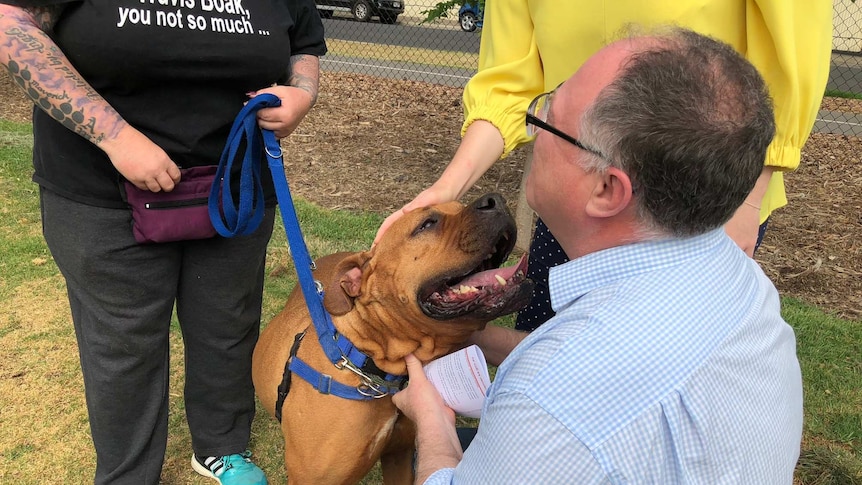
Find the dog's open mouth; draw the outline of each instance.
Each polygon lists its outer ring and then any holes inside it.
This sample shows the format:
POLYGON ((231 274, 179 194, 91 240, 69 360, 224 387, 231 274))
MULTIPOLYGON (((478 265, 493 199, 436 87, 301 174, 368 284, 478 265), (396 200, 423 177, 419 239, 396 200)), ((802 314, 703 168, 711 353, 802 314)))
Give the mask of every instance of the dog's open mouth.
POLYGON ((429 284, 420 291, 420 305, 424 313, 433 319, 444 320, 467 316, 485 320, 490 320, 519 310, 527 304, 532 294, 533 283, 526 278, 527 258, 525 254, 516 265, 508 267, 500 267, 506 260, 514 245, 514 241, 508 234, 501 237, 490 254, 477 266, 465 274, 444 279, 442 282, 429 284))

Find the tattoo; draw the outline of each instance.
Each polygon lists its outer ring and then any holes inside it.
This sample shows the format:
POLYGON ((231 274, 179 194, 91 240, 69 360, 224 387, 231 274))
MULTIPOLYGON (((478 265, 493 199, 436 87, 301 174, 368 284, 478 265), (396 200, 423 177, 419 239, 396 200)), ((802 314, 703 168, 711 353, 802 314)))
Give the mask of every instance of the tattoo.
POLYGON ((12 79, 37 106, 68 128, 95 144, 116 136, 125 123, 119 115, 83 78, 74 68, 67 58, 47 35, 44 31, 52 29, 61 8, 28 8, 18 17, 7 17, 13 23, 5 30, 0 48, 7 52, 6 66, 12 79))
POLYGON ((288 85, 302 89, 308 92, 312 97, 312 106, 315 104, 318 96, 319 76, 319 62, 317 56, 305 55, 296 55, 290 57, 290 75, 288 79, 288 85))
POLYGON ((44 32, 50 32, 53 28, 59 16, 63 9, 63 5, 59 4, 40 7, 23 8, 23 10, 29 14, 36 23, 37 27, 44 32))

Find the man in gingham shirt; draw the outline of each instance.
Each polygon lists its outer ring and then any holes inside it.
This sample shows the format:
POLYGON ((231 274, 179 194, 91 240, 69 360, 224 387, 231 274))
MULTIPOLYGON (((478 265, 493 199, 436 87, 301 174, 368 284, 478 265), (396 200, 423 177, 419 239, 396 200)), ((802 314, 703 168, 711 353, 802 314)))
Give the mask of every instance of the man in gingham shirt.
POLYGON ((538 131, 526 199, 559 240, 572 261, 551 270, 551 302, 558 315, 529 335, 491 326, 475 338, 489 356, 509 354, 501 364, 487 398, 476 437, 463 456, 454 428, 454 416, 422 374, 420 362, 409 356, 410 385, 394 401, 418 425, 417 483, 602 484, 606 483, 791 484, 802 432, 802 387, 793 331, 781 318, 777 291, 760 269, 721 230, 754 185, 774 130, 770 99, 756 70, 728 46, 689 31, 675 30, 664 34, 620 40, 601 50, 561 87, 536 99, 527 115, 528 130, 538 131))

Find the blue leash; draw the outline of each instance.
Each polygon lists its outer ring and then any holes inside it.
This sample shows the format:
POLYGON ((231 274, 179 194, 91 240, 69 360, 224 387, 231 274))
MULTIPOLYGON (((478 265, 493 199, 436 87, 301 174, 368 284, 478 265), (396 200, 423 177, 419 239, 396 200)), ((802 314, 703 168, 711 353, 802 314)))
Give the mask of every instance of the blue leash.
POLYGON ((261 152, 265 153, 272 176, 289 246, 297 273, 298 280, 321 346, 328 359, 339 369, 345 368, 359 375, 363 382, 358 386, 348 386, 332 380, 331 376, 320 373, 296 357, 291 360, 289 369, 306 380, 320 392, 354 400, 368 400, 395 393, 402 387, 405 377, 388 374, 384 377, 370 375, 362 370, 370 359, 342 335, 338 334, 329 314, 323 306, 323 287, 311 276, 315 266, 305 244, 284 170, 280 144, 271 130, 259 129, 256 116, 258 109, 280 106, 281 100, 273 94, 261 94, 249 100, 236 117, 220 160, 208 202, 209 215, 216 230, 223 238, 250 234, 256 230, 264 216, 264 197, 261 179, 261 152), (231 177, 233 162, 243 144, 245 149, 240 170, 239 199, 237 204, 231 192, 231 177))

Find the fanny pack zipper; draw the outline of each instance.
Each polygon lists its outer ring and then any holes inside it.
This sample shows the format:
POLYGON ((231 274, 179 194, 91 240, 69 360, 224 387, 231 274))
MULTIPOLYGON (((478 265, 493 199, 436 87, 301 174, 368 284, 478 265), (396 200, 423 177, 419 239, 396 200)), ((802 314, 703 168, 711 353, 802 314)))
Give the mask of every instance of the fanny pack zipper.
POLYGON ((191 199, 171 201, 160 201, 145 203, 144 208, 153 210, 168 209, 186 207, 190 206, 205 205, 209 202, 207 197, 205 197, 191 199))

